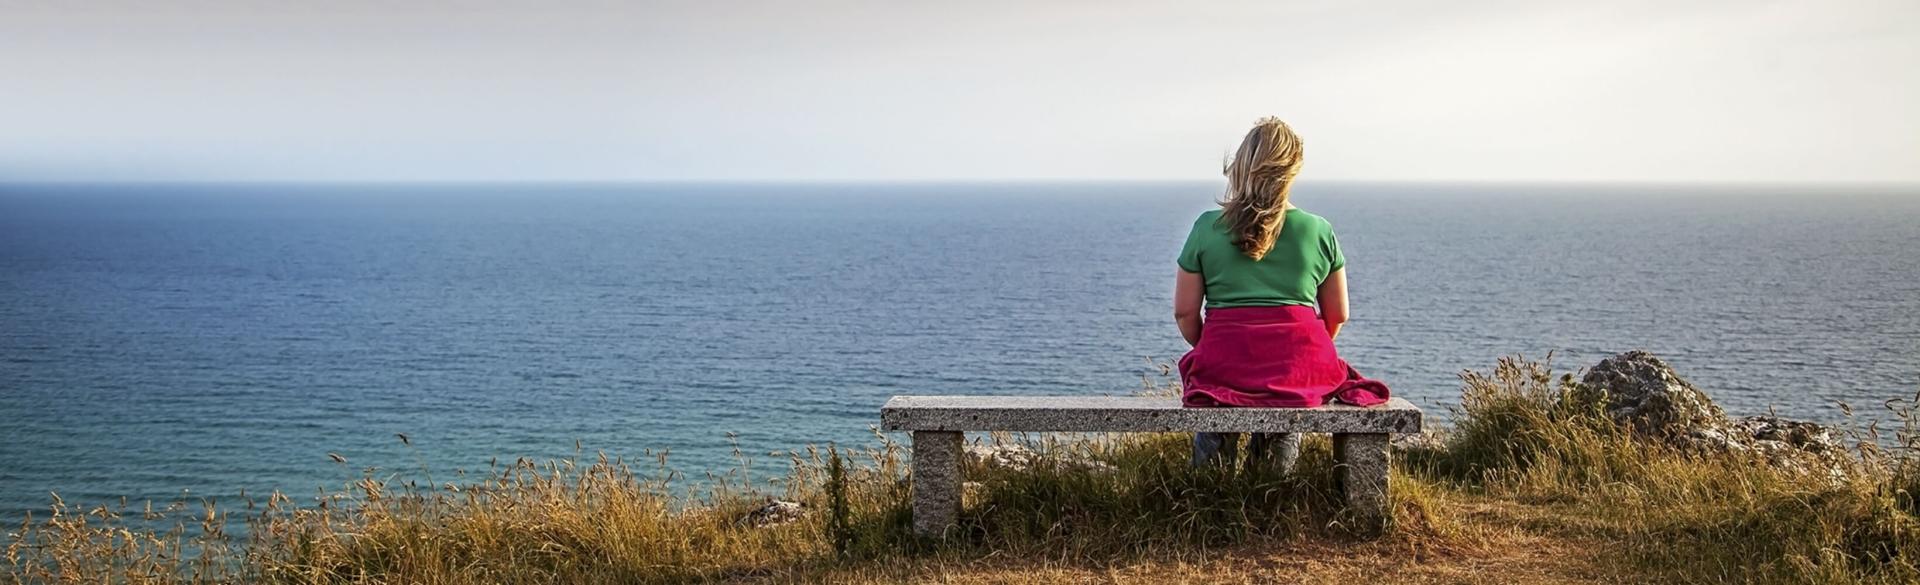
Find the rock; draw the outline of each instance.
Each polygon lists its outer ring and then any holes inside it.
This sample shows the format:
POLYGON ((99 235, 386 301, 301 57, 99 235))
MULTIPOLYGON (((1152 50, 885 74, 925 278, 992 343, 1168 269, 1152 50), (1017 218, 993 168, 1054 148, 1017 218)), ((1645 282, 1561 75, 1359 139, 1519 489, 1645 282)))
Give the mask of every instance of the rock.
POLYGON ((1687 449, 1712 452, 1757 454, 1776 467, 1796 471, 1822 473, 1836 478, 1847 474, 1847 450, 1828 426, 1772 416, 1753 416, 1730 420, 1708 395, 1679 376, 1670 366, 1646 351, 1632 351, 1604 360, 1588 371, 1572 398, 1586 404, 1598 403, 1608 417, 1617 424, 1630 427, 1639 436, 1687 449))
MULTIPOLYGON (((970 464, 990 469, 1000 469, 1019 472, 1030 469, 1042 460, 1042 455, 1020 444, 971 444, 964 447, 964 456, 970 464)), ((1052 461, 1062 468, 1096 471, 1110 471, 1114 468, 1108 463, 1085 457, 1062 454, 1053 456, 1052 461)))
POLYGON ((1765 457, 1773 466, 1800 471, 1820 472, 1837 478, 1846 476, 1849 460, 1848 451, 1829 428, 1812 422, 1790 420, 1772 416, 1752 416, 1730 422, 1731 437, 1743 448, 1754 451, 1765 457))
POLYGON ((1584 400, 1604 400, 1603 410, 1611 420, 1646 435, 1681 442, 1698 430, 1717 430, 1726 425, 1726 415, 1707 395, 1682 378, 1667 364, 1648 352, 1636 350, 1603 360, 1587 372, 1580 384, 1584 400))
POLYGON ((990 469, 1003 469, 1013 471, 1024 471, 1031 467, 1038 455, 1027 447, 1017 444, 971 444, 964 447, 964 454, 968 463, 990 469))
POLYGON ((1422 450, 1437 451, 1445 449, 1447 437, 1441 430, 1429 429, 1419 433, 1413 433, 1393 434, 1390 440, 1390 447, 1395 450, 1422 450))
POLYGON ((1733 426, 1757 443, 1779 443, 1785 446, 1800 450, 1819 453, 1834 451, 1843 451, 1843 447, 1829 428, 1815 423, 1785 419, 1773 416, 1751 416, 1733 422, 1733 426))
POLYGON ((987 489, 986 485, 978 481, 967 481, 962 483, 962 491, 963 501, 970 503, 977 502, 987 494, 987 489))
POLYGON ((805 504, 796 502, 774 499, 769 499, 765 504, 753 510, 741 518, 738 523, 757 528, 765 528, 782 525, 806 517, 808 511, 805 504))

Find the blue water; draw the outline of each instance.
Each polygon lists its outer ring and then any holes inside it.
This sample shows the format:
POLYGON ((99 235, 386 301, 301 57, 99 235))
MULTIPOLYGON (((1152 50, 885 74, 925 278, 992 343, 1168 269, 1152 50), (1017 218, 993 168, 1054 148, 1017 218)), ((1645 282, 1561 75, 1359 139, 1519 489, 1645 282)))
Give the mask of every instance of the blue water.
MULTIPOLYGON (((336 487, 369 466, 404 474, 417 463, 393 435, 407 433, 431 469, 485 468, 491 458, 572 456, 575 446, 638 457, 648 448, 671 450, 674 466, 694 472, 733 465, 731 431, 762 476, 780 471, 769 452, 829 441, 866 444, 884 398, 902 393, 1128 393, 1184 348, 1168 317, 1173 259, 1193 215, 1209 206, 1217 185, 1200 184, 465 186, 0 186, 0 516, 44 506, 52 490, 72 501, 217 496, 336 487)), ((1737 414, 1764 411, 1834 421, 1836 400, 1867 406, 1920 389, 1920 195, 1896 190, 1782 187, 1374 185, 1302 183, 1295 202, 1332 220, 1349 259, 1354 319, 1340 340, 1345 357, 1404 396, 1439 409, 1457 396, 1456 373, 1518 351, 1578 367, 1614 352, 1643 347, 1665 356, 1737 414)))

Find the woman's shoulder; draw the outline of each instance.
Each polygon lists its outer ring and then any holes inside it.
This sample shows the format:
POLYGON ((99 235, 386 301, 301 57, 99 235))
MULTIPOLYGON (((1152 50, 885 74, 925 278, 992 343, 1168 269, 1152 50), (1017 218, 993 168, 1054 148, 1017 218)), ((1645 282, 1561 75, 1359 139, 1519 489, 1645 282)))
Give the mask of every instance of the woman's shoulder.
POLYGON ((1213 226, 1218 226, 1220 217, 1223 213, 1223 209, 1216 208, 1199 213, 1193 223, 1195 230, 1213 226))
POLYGON ((1297 223, 1324 230, 1331 230, 1331 222, 1324 217, 1296 207, 1290 210, 1288 219, 1289 227, 1297 223))

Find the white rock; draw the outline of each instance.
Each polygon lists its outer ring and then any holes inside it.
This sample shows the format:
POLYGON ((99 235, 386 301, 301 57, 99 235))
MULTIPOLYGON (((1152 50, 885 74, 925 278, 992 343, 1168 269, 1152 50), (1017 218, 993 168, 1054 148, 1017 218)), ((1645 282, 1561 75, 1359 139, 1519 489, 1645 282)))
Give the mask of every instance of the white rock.
POLYGON ((738 523, 757 528, 764 528, 782 525, 805 517, 808 511, 805 504, 796 502, 774 499, 769 499, 767 503, 755 509, 740 519, 738 523))

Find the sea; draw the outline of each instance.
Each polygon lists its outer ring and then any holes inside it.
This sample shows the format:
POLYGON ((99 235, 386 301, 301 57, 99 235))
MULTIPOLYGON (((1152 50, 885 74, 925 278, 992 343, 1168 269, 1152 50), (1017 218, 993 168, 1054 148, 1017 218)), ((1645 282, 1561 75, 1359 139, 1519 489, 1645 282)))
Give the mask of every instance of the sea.
MULTIPOLYGON (((491 462, 615 456, 672 467, 691 479, 744 466, 756 479, 779 475, 790 451, 810 445, 879 446, 879 406, 898 394, 1126 395, 1166 381, 1162 368, 1187 349, 1170 318, 1175 256, 1196 214, 1213 206, 1220 183, 1052 183, 666 184, 222 184, 0 185, 0 518, 12 520, 52 502, 226 501, 278 490, 299 498, 372 474, 397 478, 487 469, 491 462)), ((1884 411, 1883 402, 1920 392, 1920 189, 1913 186, 1341 183, 1301 180, 1294 203, 1331 220, 1347 258, 1353 317, 1338 342, 1347 360, 1444 421, 1459 395, 1459 372, 1489 369, 1503 355, 1545 358, 1569 373, 1627 349, 1652 350, 1736 415, 1768 413, 1835 423, 1884 411)))

